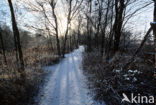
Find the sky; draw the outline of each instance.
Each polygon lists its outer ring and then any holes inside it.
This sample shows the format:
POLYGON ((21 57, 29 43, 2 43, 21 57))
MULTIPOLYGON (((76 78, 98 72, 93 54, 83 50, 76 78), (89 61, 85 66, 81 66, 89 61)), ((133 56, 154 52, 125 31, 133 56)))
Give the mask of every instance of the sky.
MULTIPOLYGON (((147 31, 150 26, 150 22, 154 21, 153 20, 153 6, 154 8, 153 4, 151 5, 147 8, 142 10, 139 14, 131 19, 128 23, 126 27, 129 31, 131 29, 132 31, 137 33, 141 32, 141 36, 142 35, 147 31)), ((38 19, 37 21, 35 20, 39 18, 35 18, 33 14, 26 11, 20 7, 20 9, 15 6, 17 5, 14 5, 16 15, 17 19, 18 27, 23 28, 21 29, 25 29, 29 31, 30 31, 34 32, 33 31, 25 27, 25 24, 28 24, 35 25, 38 27, 37 25, 40 25, 41 24, 38 19), (18 11, 18 15, 17 13, 18 11)), ((0 0, 0 18, 1 18, 0 22, 2 21, 6 23, 9 26, 11 26, 10 15, 10 13, 8 5, 6 1, 7 0, 0 0)), ((63 11, 63 8, 59 8, 57 12, 61 14, 59 14, 59 18, 61 21, 60 28, 63 34, 63 30, 64 32, 66 28, 66 18, 64 18, 64 14, 62 15, 61 11, 63 11)), ((146 1, 148 0, 144 0, 146 1)))
MULTIPOLYGON (((11 18, 10 9, 7 2, 5 1, 7 0, 0 0, 0 19, 1 17, 0 22, 1 22, 5 24, 6 24, 6 25, 11 27, 12 25, 11 26, 12 22, 11 24, 11 18)), ((27 19, 28 14, 30 18, 30 14, 23 10, 20 10, 17 8, 16 7, 14 4, 15 16, 16 14, 16 20, 18 24, 18 28, 19 27, 22 29, 25 27, 23 26, 25 22, 30 23, 31 19, 27 19), (21 14, 17 14, 17 12, 19 13, 21 14)))

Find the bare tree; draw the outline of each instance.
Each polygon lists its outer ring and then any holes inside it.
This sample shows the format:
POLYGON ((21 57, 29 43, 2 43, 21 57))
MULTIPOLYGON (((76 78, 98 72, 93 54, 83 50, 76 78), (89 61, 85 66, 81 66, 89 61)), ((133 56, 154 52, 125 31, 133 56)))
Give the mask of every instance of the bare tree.
POLYGON ((67 28, 65 34, 65 39, 64 40, 62 54, 63 56, 63 58, 65 53, 66 47, 67 35, 69 30, 69 26, 71 21, 71 17, 72 7, 72 1, 74 0, 71 0, 67 1, 69 8, 68 12, 69 10, 68 14, 67 19, 67 28))
POLYGON ((106 12, 104 19, 105 22, 104 23, 102 31, 102 35, 101 48, 101 55, 103 56, 104 49, 105 41, 106 28, 108 24, 108 15, 110 7, 110 5, 111 1, 109 0, 108 0, 106 4, 107 5, 106 12))
MULTIPOLYGON (((23 3, 27 4, 26 7, 29 11, 35 12, 38 13, 42 13, 38 15, 40 15, 44 17, 44 26, 45 26, 44 28, 42 27, 40 28, 32 26, 30 27, 34 27, 33 28, 38 30, 39 29, 44 30, 42 31, 47 31, 48 35, 49 36, 50 40, 49 42, 50 42, 51 49, 53 49, 52 42, 51 38, 50 37, 51 36, 53 35, 51 34, 55 35, 56 39, 56 43, 57 53, 60 57, 61 55, 61 49, 60 45, 59 32, 59 25, 58 18, 56 12, 56 6, 58 2, 57 0, 48 0, 42 1, 44 0, 38 0, 37 2, 37 0, 33 3, 29 1, 23 2, 23 3)), ((40 19, 41 23, 43 20, 41 19, 40 19)))
POLYGON ((125 0, 127 1, 125 4, 125 1, 123 0, 115 0, 115 11, 116 15, 115 16, 115 20, 113 30, 115 39, 114 40, 114 54, 117 50, 118 52, 120 39, 121 33, 121 31, 123 23, 123 15, 126 8, 126 4, 128 2, 129 2, 129 0, 125 0))
POLYGON ((130 19, 138 13, 138 12, 147 7, 152 3, 150 2, 142 3, 137 7, 136 5, 136 8, 134 8, 134 4, 135 6, 137 2, 138 3, 141 1, 135 0, 115 0, 115 14, 116 12, 114 23, 113 29, 114 39, 114 47, 113 52, 114 54, 119 50, 120 38, 122 34, 122 32, 125 27, 125 26, 130 19))
POLYGON ((13 33, 14 33, 15 45, 18 51, 18 55, 20 55, 18 57, 20 61, 20 72, 23 72, 24 70, 24 66, 23 55, 21 46, 20 41, 20 36, 16 21, 15 17, 14 10, 12 3, 12 1, 10 0, 8 0, 9 5, 11 14, 12 23, 13 33))
POLYGON ((55 28, 54 28, 56 33, 54 34, 56 34, 57 46, 58 55, 61 56, 60 45, 60 43, 58 33, 58 20, 55 12, 55 8, 56 6, 57 0, 51 0, 50 5, 51 5, 52 13, 54 18, 55 24, 55 28))
POLYGON ((67 37, 69 30, 70 25, 72 20, 79 12, 79 10, 83 1, 84 0, 75 0, 75 5, 74 3, 74 6, 73 3, 74 1, 72 0, 66 0, 68 7, 67 21, 67 24, 65 33, 64 38, 65 36, 63 44, 62 56, 64 57, 66 49, 66 45, 67 37))
POLYGON ((97 0, 97 4, 95 5, 98 5, 98 19, 97 30, 95 34, 95 47, 99 48, 97 47, 99 47, 99 41, 98 43, 99 38, 99 34, 101 26, 101 22, 102 14, 102 7, 103 3, 102 5, 103 1, 99 0, 97 0))
MULTIPOLYGON (((52 31, 55 36, 56 36, 57 48, 58 55, 61 56, 61 54, 64 56, 66 49, 67 38, 71 24, 72 19, 73 19, 78 16, 78 15, 80 11, 81 5, 83 1, 84 0, 62 0, 68 5, 64 7, 67 7, 68 9, 69 10, 64 12, 67 13, 67 25, 65 26, 66 28, 64 36, 65 37, 63 41, 63 45, 61 45, 62 43, 59 38, 59 33, 60 29, 59 28, 61 20, 60 22, 59 20, 59 16, 57 16, 56 7, 58 3, 58 1, 56 0, 44 0, 46 1, 39 0, 41 1, 36 1, 34 4, 30 2, 28 2, 28 4, 27 8, 29 8, 29 10, 35 11, 39 13, 43 13, 42 14, 47 20, 47 24, 46 29, 50 30, 50 34, 52 31), (50 10, 49 8, 50 6, 50 10), (62 50, 61 48, 62 46, 62 50)), ((66 18, 65 16, 64 18, 66 18)))
POLYGON ((88 44, 87 51, 91 52, 90 51, 92 50, 91 41, 92 37, 91 39, 92 31, 92 18, 91 20, 92 12, 92 0, 88 0, 88 10, 86 15, 87 17, 87 46, 88 44))
POLYGON ((80 42, 80 33, 82 21, 82 17, 83 16, 79 15, 78 20, 78 32, 77 36, 78 34, 77 39, 77 43, 79 46, 80 42))
POLYGON ((110 27, 108 37, 107 47, 106 47, 105 51, 107 55, 107 59, 109 59, 109 56, 112 45, 113 38, 114 34, 113 36, 113 30, 112 32, 113 28, 113 24, 114 14, 113 16, 114 12, 114 1, 112 1, 111 3, 111 7, 110 10, 111 8, 110 12, 110 16, 109 14, 110 20, 110 27))

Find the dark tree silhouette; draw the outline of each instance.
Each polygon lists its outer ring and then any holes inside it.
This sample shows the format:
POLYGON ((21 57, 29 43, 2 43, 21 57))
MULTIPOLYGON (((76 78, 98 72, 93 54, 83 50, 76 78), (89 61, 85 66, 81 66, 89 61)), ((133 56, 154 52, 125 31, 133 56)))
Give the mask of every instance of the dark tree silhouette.
POLYGON ((12 2, 11 0, 8 0, 9 5, 11 14, 12 24, 13 32, 15 40, 15 45, 17 49, 18 53, 19 57, 18 55, 20 62, 20 70, 19 68, 20 72, 22 69, 22 73, 24 70, 24 66, 23 55, 21 46, 20 41, 20 36, 16 21, 13 7, 12 2))
POLYGON ((105 42, 105 38, 106 28, 108 24, 108 16, 110 5, 110 0, 108 0, 107 3, 106 13, 104 18, 105 20, 103 28, 104 27, 102 30, 102 35, 101 48, 101 54, 103 57, 104 48, 105 42))
POLYGON ((51 0, 51 4, 52 12, 55 22, 55 30, 56 34, 57 46, 58 55, 61 56, 60 45, 60 43, 58 35, 58 22, 57 17, 55 11, 55 7, 57 2, 56 2, 53 0, 51 0))
POLYGON ((70 0, 66 2, 70 3, 69 4, 69 10, 67 18, 67 28, 65 34, 65 39, 64 40, 62 54, 63 56, 63 58, 66 50, 66 45, 67 37, 69 29, 70 21, 71 23, 71 19, 72 5, 72 1, 74 0, 70 0))
POLYGON ((155 51, 155 71, 156 69, 156 0, 152 0, 154 1, 154 15, 153 19, 154 23, 152 24, 154 37, 154 41, 155 51))
POLYGON ((6 57, 4 44, 3 39, 2 33, 1 32, 1 28, 0 31, 0 39, 2 50, 3 55, 5 64, 7 64, 7 62, 6 57))
POLYGON ((115 0, 115 14, 116 12, 115 18, 114 27, 113 28, 115 40, 114 38, 114 54, 118 51, 119 47, 121 33, 122 29, 121 31, 122 27, 123 21, 123 14, 126 7, 125 2, 125 0, 115 0))

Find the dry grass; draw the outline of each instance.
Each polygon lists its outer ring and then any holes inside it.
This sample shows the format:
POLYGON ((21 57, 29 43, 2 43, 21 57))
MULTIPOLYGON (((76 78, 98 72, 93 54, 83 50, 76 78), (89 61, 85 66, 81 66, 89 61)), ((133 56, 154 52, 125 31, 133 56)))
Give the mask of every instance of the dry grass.
POLYGON ((51 65, 56 63, 61 59, 53 53, 46 47, 43 47, 43 46, 39 48, 34 48, 26 50, 23 50, 23 53, 25 65, 25 83, 20 82, 22 81, 22 79, 17 69, 18 64, 17 66, 16 62, 15 53, 13 52, 8 52, 7 55, 7 65, 5 65, 1 58, 2 58, 2 54, 0 57, 0 98, 0 105, 25 105, 30 102, 33 97, 37 92, 39 88, 39 84, 43 81, 43 78, 42 78, 45 73, 42 69, 42 66, 51 65))

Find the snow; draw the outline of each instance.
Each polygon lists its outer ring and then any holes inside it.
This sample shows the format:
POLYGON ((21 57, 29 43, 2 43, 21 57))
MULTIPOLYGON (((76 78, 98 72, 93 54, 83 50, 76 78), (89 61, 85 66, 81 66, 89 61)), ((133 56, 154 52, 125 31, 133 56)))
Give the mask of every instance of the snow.
POLYGON ((138 71, 139 70, 134 70, 134 74, 136 74, 138 71))
POLYGON ((132 70, 128 70, 129 73, 133 73, 133 71, 132 70))
MULTIPOLYGON (((73 51, 72 53, 66 54, 66 58, 63 59, 59 64, 47 67, 45 68, 51 71, 49 74, 49 77, 47 83, 43 87, 39 93, 38 97, 35 99, 38 100, 39 105, 101 105, 93 100, 91 96, 88 95, 89 91, 86 87, 85 81, 86 79, 82 72, 81 68, 82 56, 82 52, 84 51, 84 47, 80 45, 79 49, 73 51)), ((105 105, 103 102, 102 105, 105 105)))
POLYGON ((137 78, 135 76, 133 79, 133 82, 136 82, 137 80, 137 78))
POLYGON ((126 77, 128 78, 126 78, 124 79, 129 81, 130 79, 131 78, 126 77))
POLYGON ((135 78, 136 74, 140 74, 143 73, 138 70, 128 70, 128 74, 124 74, 123 77, 126 79, 124 80, 129 80, 127 81, 132 80, 132 82, 137 82, 138 80, 136 76, 135 78))
POLYGON ((129 75, 126 74, 122 76, 126 77, 129 75))
MULTIPOLYGON (((140 74, 143 73, 137 70, 128 70, 129 73, 134 74, 140 74)), ((133 74, 133 76, 134 76, 134 75, 133 74)))
POLYGON ((121 70, 115 70, 116 73, 120 73, 121 70))

